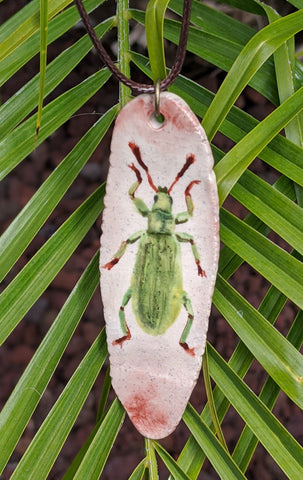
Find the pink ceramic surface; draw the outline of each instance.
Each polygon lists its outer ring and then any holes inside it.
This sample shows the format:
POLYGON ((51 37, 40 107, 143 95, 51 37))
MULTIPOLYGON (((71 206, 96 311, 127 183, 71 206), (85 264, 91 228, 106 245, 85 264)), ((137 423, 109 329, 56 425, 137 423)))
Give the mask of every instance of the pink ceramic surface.
MULTIPOLYGON (((171 433, 179 423, 200 371, 205 344, 212 296, 216 277, 219 251, 218 222, 218 202, 211 150, 204 132, 197 119, 183 100, 172 93, 161 93, 160 107, 166 121, 160 126, 152 118, 154 107, 154 95, 142 95, 129 102, 122 110, 117 118, 111 145, 110 168, 108 176, 102 227, 100 267, 101 273, 101 291, 104 308, 112 383, 119 398, 135 426, 144 436, 155 439, 163 438, 171 433), (170 188, 177 176, 177 181, 169 193, 173 201, 172 212, 174 219, 178 213, 187 211, 185 192, 190 184, 190 193, 194 208, 192 216, 184 223, 176 225, 174 237, 181 250, 180 266, 182 270, 184 292, 191 303, 194 318, 186 339, 187 349, 179 343, 190 314, 183 304, 174 322, 161 334, 146 332, 140 325, 134 311, 134 297, 130 299, 123 309, 130 336, 124 340, 119 317, 120 308, 126 293, 136 280, 133 272, 142 236, 138 240, 128 244, 124 254, 113 262, 109 270, 103 267, 111 262, 122 243, 137 232, 147 230, 148 219, 139 213, 129 195, 129 190, 138 178, 138 171, 143 179, 133 196, 143 200, 149 209, 153 207, 155 192, 151 185, 170 188), (200 257, 200 272, 189 241, 176 240, 180 231, 192 236, 200 257), (147 168, 152 180, 148 181, 147 175, 135 154, 135 146, 147 168)), ((163 289, 174 289, 177 282, 173 279, 163 283, 163 289)), ((137 294, 136 301, 141 302, 137 294)))

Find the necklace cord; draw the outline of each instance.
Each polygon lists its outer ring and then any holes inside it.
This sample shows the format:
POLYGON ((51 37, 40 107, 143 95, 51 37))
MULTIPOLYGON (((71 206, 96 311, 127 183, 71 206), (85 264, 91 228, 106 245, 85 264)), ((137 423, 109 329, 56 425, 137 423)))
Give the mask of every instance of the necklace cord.
MULTIPOLYGON (((97 36, 81 0, 74 0, 84 25, 101 61, 105 63, 105 64, 116 78, 127 86, 133 91, 137 93, 154 93, 156 89, 155 85, 146 84, 133 81, 124 75, 116 66, 110 57, 97 36)), ((180 37, 175 59, 171 69, 167 77, 160 82, 160 91, 166 90, 174 81, 181 71, 186 52, 186 47, 188 35, 190 19, 191 4, 191 0, 184 0, 180 37)))

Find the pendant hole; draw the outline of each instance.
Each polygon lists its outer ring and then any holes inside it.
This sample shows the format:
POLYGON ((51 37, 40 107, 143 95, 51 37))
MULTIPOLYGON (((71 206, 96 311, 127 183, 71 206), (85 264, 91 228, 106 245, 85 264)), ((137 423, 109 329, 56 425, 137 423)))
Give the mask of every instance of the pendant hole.
POLYGON ((163 114, 161 112, 158 116, 154 111, 150 116, 150 123, 153 128, 158 129, 162 128, 164 126, 165 122, 165 118, 163 114))

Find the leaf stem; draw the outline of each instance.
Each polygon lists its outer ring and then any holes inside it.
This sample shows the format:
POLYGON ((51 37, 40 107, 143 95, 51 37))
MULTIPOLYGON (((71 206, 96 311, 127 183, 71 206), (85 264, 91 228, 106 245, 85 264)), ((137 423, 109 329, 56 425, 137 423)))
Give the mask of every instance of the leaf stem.
POLYGON ((149 473, 149 479, 152 480, 158 480, 158 471, 156 457, 155 453, 154 444, 152 440, 147 438, 145 438, 146 461, 146 465, 148 469, 149 473))
MULTIPOLYGON (((128 77, 130 76, 129 57, 129 24, 128 26, 129 18, 129 4, 128 0, 117 0, 117 17, 118 39, 118 56, 119 68, 123 74, 128 77)), ((119 88, 119 96, 120 104, 121 108, 127 104, 130 99, 130 89, 122 83, 120 81, 119 88)))

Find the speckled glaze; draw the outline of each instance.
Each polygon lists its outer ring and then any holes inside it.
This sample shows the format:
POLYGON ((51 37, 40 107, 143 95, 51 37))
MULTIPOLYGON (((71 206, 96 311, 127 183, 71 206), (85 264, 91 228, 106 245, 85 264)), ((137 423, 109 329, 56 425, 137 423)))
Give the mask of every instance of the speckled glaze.
MULTIPOLYGON (((101 280, 101 291, 104 308, 112 383, 132 422, 142 435, 154 439, 160 439, 170 434, 178 425, 199 374, 205 345, 212 296, 217 272, 219 249, 219 213, 217 191, 210 146, 200 123, 183 100, 173 93, 161 93, 160 108, 166 120, 160 127, 152 118, 154 103, 154 95, 140 95, 126 105, 117 118, 113 134, 102 227, 100 262, 101 280), (122 335, 119 314, 122 299, 131 284, 131 280, 140 240, 129 245, 117 264, 109 270, 101 268, 112 259, 122 242, 138 231, 147 229, 147 220, 136 209, 127 192, 136 180, 136 175, 128 166, 136 161, 129 145, 130 141, 140 148, 142 157, 156 186, 169 187, 182 167, 188 155, 194 155, 195 161, 173 187, 172 194, 174 215, 186 211, 185 191, 192 180, 200 180, 190 189, 194 208, 193 216, 185 223, 176 226, 176 232, 185 232, 193 236, 200 256, 201 265, 207 276, 198 276, 196 262, 189 242, 180 242, 182 260, 183 286, 191 301, 194 313, 194 319, 187 340, 190 349, 194 351, 193 356, 178 344, 188 316, 183 305, 176 321, 162 335, 150 335, 140 328, 133 311, 131 298, 125 309, 125 316, 131 335, 130 339, 120 344, 114 342, 122 335)), ((155 192, 151 188, 144 171, 137 165, 143 180, 136 193, 136 197, 142 199, 150 209, 153 205, 155 192)))

